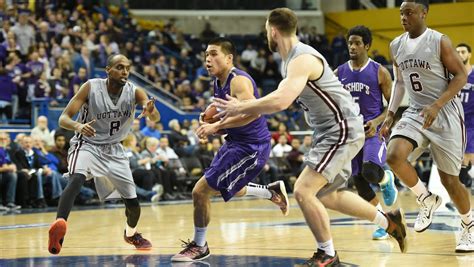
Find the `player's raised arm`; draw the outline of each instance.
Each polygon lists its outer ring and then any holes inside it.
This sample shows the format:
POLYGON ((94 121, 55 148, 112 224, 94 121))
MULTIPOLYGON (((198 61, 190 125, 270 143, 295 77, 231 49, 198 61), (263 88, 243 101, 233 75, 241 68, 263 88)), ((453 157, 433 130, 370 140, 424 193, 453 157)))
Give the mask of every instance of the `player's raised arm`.
POLYGON ((297 57, 288 64, 287 77, 281 81, 277 89, 266 96, 255 100, 240 101, 233 97, 228 96, 228 100, 216 99, 214 100, 217 107, 223 109, 220 116, 228 117, 243 114, 255 115, 260 114, 271 114, 288 108, 301 93, 310 77, 313 76, 315 80, 322 75, 323 69, 323 64, 313 56, 308 54, 304 54, 297 57))
POLYGON ((139 116, 139 118, 146 116, 151 120, 156 122, 160 120, 160 114, 156 108, 155 104, 155 100, 154 98, 148 99, 147 95, 143 89, 137 88, 135 92, 135 95, 137 104, 142 106, 143 110, 143 111, 139 116))
POLYGON ((62 113, 59 119, 59 126, 65 129, 78 132, 90 137, 95 135, 95 129, 91 126, 95 121, 95 120, 82 124, 78 122, 73 120, 72 117, 78 113, 83 104, 87 102, 88 97, 90 89, 90 83, 86 82, 80 87, 79 91, 75 94, 66 107, 62 113))

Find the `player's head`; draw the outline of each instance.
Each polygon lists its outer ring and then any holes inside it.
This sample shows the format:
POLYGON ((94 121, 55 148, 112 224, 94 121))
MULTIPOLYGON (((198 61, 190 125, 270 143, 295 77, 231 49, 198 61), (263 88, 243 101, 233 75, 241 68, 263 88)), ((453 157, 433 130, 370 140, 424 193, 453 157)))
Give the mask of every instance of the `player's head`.
POLYGON ((462 43, 461 43, 456 46, 456 50, 461 58, 464 65, 466 65, 470 64, 471 52, 471 48, 468 44, 462 43))
POLYGON ((350 29, 347 34, 347 42, 349 51, 350 59, 353 60, 357 60, 362 57, 366 57, 372 41, 371 31, 366 27, 362 25, 358 25, 350 29))
POLYGON ((129 59, 125 56, 121 54, 116 54, 108 57, 107 61, 106 72, 109 80, 114 83, 123 86, 126 84, 130 72, 131 64, 129 59))
POLYGON ((219 76, 223 73, 227 72, 229 69, 233 67, 233 60, 236 54, 236 50, 234 45, 231 40, 223 37, 219 37, 211 40, 208 44, 207 48, 205 52, 206 60, 206 67, 208 71, 211 76, 219 76))
POLYGON ((401 22, 403 27, 405 31, 410 32, 416 31, 421 28, 425 26, 425 19, 427 15, 429 8, 429 0, 404 0, 400 7, 400 12, 401 22))
POLYGON ((265 26, 267 34, 267 38, 268 44, 270 51, 275 52, 277 51, 277 40, 286 37, 290 37, 296 34, 297 26, 297 18, 295 14, 291 9, 285 8, 276 8, 271 11, 267 18, 265 26))

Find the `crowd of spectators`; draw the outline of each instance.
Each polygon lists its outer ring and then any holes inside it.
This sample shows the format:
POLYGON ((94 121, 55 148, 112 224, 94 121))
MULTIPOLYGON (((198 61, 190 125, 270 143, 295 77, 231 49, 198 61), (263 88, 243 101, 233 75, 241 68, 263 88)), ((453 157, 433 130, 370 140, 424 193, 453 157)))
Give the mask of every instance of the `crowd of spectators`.
MULTIPOLYGON (((137 126, 140 120, 135 119, 130 133, 122 142, 129 158, 134 180, 137 186, 137 194, 142 201, 151 202, 190 199, 192 186, 202 175, 225 140, 222 135, 216 135, 208 140, 199 140, 193 130, 199 125, 197 120, 180 123, 176 120, 169 121, 170 131, 164 131, 161 123, 147 122, 147 126, 140 130, 137 126)), ((31 130, 30 134, 19 133, 12 142, 8 133, 0 131, 0 212, 25 208, 44 208, 48 206, 56 206, 59 198, 67 184, 68 166, 67 160, 69 140, 73 134, 60 129, 49 130, 47 117, 41 116, 37 120, 37 126, 31 130)), ((271 138, 273 146, 270 158, 263 171, 253 182, 266 184, 283 179, 290 191, 297 176, 303 167, 303 155, 311 145, 311 136, 305 136, 303 140, 291 136, 282 126, 279 132, 271 138), (287 143, 290 136, 291 142, 287 143)), ((99 204, 92 179, 82 187, 76 204, 99 204)))

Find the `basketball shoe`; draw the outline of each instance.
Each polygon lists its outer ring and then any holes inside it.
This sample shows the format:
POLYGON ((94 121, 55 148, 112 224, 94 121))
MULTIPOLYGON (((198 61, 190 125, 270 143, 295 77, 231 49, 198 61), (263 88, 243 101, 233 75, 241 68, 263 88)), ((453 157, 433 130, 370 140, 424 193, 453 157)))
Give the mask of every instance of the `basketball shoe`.
POLYGON ((280 180, 272 183, 268 184, 268 189, 272 194, 272 196, 270 200, 271 201, 279 207, 284 216, 287 216, 289 213, 289 200, 287 194, 286 188, 284 182, 280 180))
POLYGON ((380 188, 383 196, 384 202, 387 206, 392 206, 396 201, 398 193, 398 190, 395 184, 395 180, 393 172, 389 170, 384 170, 385 174, 388 178, 389 180, 384 184, 380 184, 380 188))
POLYGON ((182 240, 184 249, 180 252, 172 257, 170 261, 181 262, 186 262, 202 260, 210 256, 210 250, 209 250, 207 242, 206 242, 204 246, 198 246, 195 241, 189 242, 189 239, 188 242, 182 240))
POLYGON ((376 229, 373 234, 372 237, 373 240, 384 240, 389 238, 389 236, 387 232, 382 228, 380 227, 376 229))
POLYGON ((124 241, 135 246, 136 249, 141 250, 149 250, 153 247, 152 246, 151 242, 144 238, 142 236, 140 233, 136 232, 133 236, 129 237, 126 236, 126 231, 124 230, 124 241))
POLYGON ((472 220, 469 225, 463 224, 465 223, 461 221, 462 229, 458 244, 457 244, 455 252, 462 253, 470 252, 474 252, 474 223, 472 220))
POLYGON ((52 254, 58 254, 61 250, 64 239, 67 229, 67 225, 66 221, 62 218, 58 218, 55 222, 52 223, 49 229, 48 251, 52 254))
POLYGON ((398 242, 400 249, 402 253, 406 252, 407 247, 406 242, 406 225, 403 212, 400 208, 396 210, 392 211, 385 214, 388 220, 389 224, 387 229, 386 230, 387 233, 394 238, 398 242))
POLYGON ((326 254, 323 250, 319 249, 313 254, 312 258, 311 258, 302 264, 296 264, 295 267, 303 267, 307 266, 312 267, 320 267, 322 266, 327 267, 336 266, 340 266, 340 261, 337 252, 332 257, 326 254))
POLYGON ((433 219, 433 215, 436 210, 442 203, 441 197, 430 192, 428 196, 421 195, 417 198, 417 202, 420 206, 420 210, 415 221, 414 226, 415 231, 420 233, 426 230, 431 224, 433 219))

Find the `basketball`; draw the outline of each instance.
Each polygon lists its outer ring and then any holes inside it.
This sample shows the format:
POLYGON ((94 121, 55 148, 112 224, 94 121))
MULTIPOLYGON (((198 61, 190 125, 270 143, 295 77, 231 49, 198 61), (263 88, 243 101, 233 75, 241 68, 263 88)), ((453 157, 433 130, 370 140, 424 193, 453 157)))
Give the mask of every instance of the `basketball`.
POLYGON ((214 123, 220 120, 220 118, 214 118, 213 116, 217 114, 218 112, 217 108, 213 105, 209 105, 203 113, 202 116, 202 121, 206 122, 207 123, 214 123))

